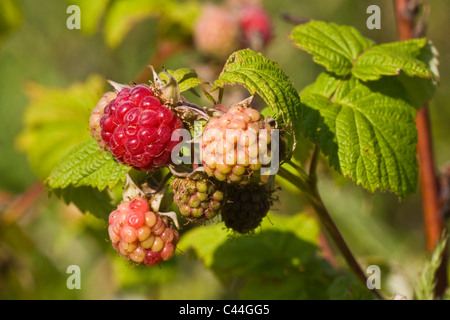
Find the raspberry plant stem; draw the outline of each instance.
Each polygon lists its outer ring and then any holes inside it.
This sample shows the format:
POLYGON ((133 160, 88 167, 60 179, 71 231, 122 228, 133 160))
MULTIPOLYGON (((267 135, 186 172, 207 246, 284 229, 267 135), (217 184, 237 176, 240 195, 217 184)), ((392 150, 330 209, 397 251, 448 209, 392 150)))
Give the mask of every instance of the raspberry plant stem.
POLYGON ((44 185, 40 182, 36 181, 27 189, 22 193, 9 202, 3 210, 0 215, 0 225, 3 224, 8 225, 13 223, 19 220, 35 203, 45 191, 44 185))
POLYGON ((201 115, 204 119, 209 120, 210 116, 206 113, 205 109, 195 104, 185 100, 183 100, 182 105, 175 107, 178 108, 183 108, 191 110, 201 115))
MULTIPOLYGON (((428 105, 424 104, 418 112, 416 119, 416 124, 418 135, 418 142, 417 146, 419 169, 419 176, 422 199, 423 212, 425 228, 426 242, 428 252, 432 253, 441 236, 445 229, 444 223, 441 212, 441 204, 438 186, 438 180, 435 168, 432 142, 431 125, 429 115, 428 105)), ((422 32, 417 32, 415 22, 418 14, 423 4, 416 0, 394 0, 398 40, 406 40, 412 38, 422 32)), ((438 269, 435 276, 436 280, 435 292, 435 296, 439 298, 443 295, 447 287, 447 258, 446 251, 444 250, 440 267, 438 269)))
MULTIPOLYGON (((333 220, 328 211, 320 196, 317 186, 316 171, 316 167, 319 159, 320 149, 316 147, 313 154, 309 175, 300 167, 296 166, 298 175, 294 174, 282 167, 279 171, 279 175, 287 180, 297 187, 309 201, 316 212, 321 223, 328 233, 331 238, 342 254, 348 265, 351 270, 365 286, 367 282, 367 278, 336 225, 333 220)), ((378 299, 382 300, 384 299, 380 293, 375 289, 370 289, 378 299)))
POLYGON ((173 175, 172 172, 168 172, 156 186, 156 188, 152 188, 147 185, 147 190, 145 190, 146 195, 148 196, 156 194, 160 192, 173 175))
POLYGON ((312 183, 316 183, 317 181, 317 176, 316 172, 319 158, 320 154, 320 148, 317 146, 319 145, 315 145, 312 157, 311 158, 309 172, 309 177, 312 183))

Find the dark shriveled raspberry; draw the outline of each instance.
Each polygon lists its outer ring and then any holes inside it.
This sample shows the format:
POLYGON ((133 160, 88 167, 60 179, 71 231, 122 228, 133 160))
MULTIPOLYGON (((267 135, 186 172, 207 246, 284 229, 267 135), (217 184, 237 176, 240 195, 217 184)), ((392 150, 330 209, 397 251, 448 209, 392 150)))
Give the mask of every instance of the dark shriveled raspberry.
POLYGON ((174 193, 174 202, 179 208, 181 214, 188 219, 194 221, 198 222, 213 218, 219 213, 223 203, 224 196, 224 192, 219 188, 218 184, 213 182, 209 179, 205 179, 195 180, 187 178, 175 178, 171 184, 172 189, 174 193))
POLYGON ((100 120, 101 138, 105 145, 107 150, 111 152, 119 162, 133 167, 138 170, 154 170, 171 163, 171 151, 181 140, 181 136, 174 141, 171 140, 173 132, 183 127, 181 120, 165 105, 154 94, 149 86, 141 84, 134 87, 125 87, 118 93, 116 98, 110 101, 106 107, 100 120))
POLYGON ((227 186, 226 195, 227 193, 226 202, 222 208, 222 219, 224 222, 226 227, 240 234, 245 234, 252 233, 261 223, 263 219, 267 214, 273 202, 272 192, 264 185, 253 184, 239 185, 232 184, 227 186))
POLYGON ((151 211, 148 202, 144 199, 140 198, 136 198, 129 201, 124 201, 119 205, 117 209, 110 214, 108 232, 113 246, 123 258, 131 261, 136 264, 140 264, 148 266, 152 266, 164 261, 169 260, 174 255, 175 249, 179 239, 178 231, 171 226, 166 219, 158 214, 151 211))

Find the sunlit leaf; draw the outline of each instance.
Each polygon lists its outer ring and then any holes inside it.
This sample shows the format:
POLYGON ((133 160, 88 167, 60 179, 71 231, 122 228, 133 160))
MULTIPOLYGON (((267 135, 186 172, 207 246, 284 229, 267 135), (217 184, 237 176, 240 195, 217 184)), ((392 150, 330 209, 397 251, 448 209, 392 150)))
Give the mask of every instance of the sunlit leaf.
POLYGON ((29 83, 25 89, 29 102, 24 114, 24 128, 17 140, 17 145, 19 149, 26 152, 32 168, 39 178, 45 179, 51 171, 70 149, 90 136, 89 121, 90 114, 105 90, 105 80, 99 76, 90 76, 85 83, 75 83, 67 88, 51 88, 35 83, 29 83))

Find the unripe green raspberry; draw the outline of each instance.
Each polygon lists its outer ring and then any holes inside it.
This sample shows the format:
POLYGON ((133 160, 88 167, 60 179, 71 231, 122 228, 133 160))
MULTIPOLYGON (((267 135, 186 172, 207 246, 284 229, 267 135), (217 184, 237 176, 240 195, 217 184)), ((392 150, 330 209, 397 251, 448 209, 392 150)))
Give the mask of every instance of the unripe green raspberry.
POLYGON ((172 189, 174 193, 174 201, 179 208, 181 214, 188 219, 194 221, 203 221, 215 217, 220 211, 224 194, 217 183, 215 183, 208 179, 195 180, 187 178, 175 178, 171 184, 172 189))

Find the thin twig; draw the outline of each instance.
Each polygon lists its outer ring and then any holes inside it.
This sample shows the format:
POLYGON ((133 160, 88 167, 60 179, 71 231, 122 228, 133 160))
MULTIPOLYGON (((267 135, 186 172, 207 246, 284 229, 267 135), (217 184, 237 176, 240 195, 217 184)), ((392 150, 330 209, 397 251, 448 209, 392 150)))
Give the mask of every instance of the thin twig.
MULTIPOLYGON (((325 206, 320 196, 317 185, 317 170, 320 154, 320 149, 318 145, 315 145, 309 168, 309 184, 312 192, 310 194, 310 200, 318 215, 322 223, 342 253, 348 264, 355 274, 362 282, 365 286, 367 283, 367 278, 348 246, 325 206)), ((373 293, 380 299, 383 299, 379 292, 373 289, 372 288, 373 293)))
POLYGON ((303 17, 294 15, 286 12, 282 12, 281 14, 281 18, 286 21, 294 25, 304 24, 310 21, 310 19, 303 17))
POLYGON ((176 107, 177 111, 179 109, 188 109, 193 111, 197 113, 202 116, 205 120, 209 120, 210 116, 203 110, 196 108, 190 107, 192 106, 182 105, 184 106, 180 106, 176 107))
POLYGON ((316 172, 320 154, 320 147, 319 149, 318 145, 315 145, 312 157, 311 158, 310 166, 309 171, 309 176, 313 184, 314 182, 314 185, 317 181, 317 174, 316 172))
MULTIPOLYGON (((310 201, 316 211, 321 222, 339 249, 346 261, 348 265, 353 272, 361 281, 363 285, 367 285, 367 279, 365 274, 342 236, 321 199, 319 195, 315 193, 314 197, 310 197, 310 201)), ((384 299, 378 291, 374 289, 370 289, 380 300, 384 299)))
MULTIPOLYGON (((342 254, 352 272, 359 278, 365 286, 367 283, 367 279, 365 274, 362 270, 356 259, 352 253, 336 225, 330 215, 320 196, 317 188, 317 184, 312 182, 306 173, 300 174, 304 177, 307 176, 306 180, 290 172, 282 167, 279 171, 279 175, 283 177, 294 185, 300 190, 302 191, 305 196, 309 201, 315 210, 318 216, 320 221, 342 254)), ((370 289, 380 300, 384 299, 378 291, 374 289, 370 289)))
POLYGON ((0 222, 8 224, 16 221, 20 219, 36 202, 45 191, 44 185, 39 181, 37 181, 31 185, 31 186, 9 203, 0 217, 0 222))
POLYGON ((173 175, 172 172, 168 172, 158 184, 156 187, 157 188, 151 188, 147 183, 146 188, 145 192, 147 196, 148 195, 159 193, 162 189, 163 189, 165 185, 170 179, 173 175))

